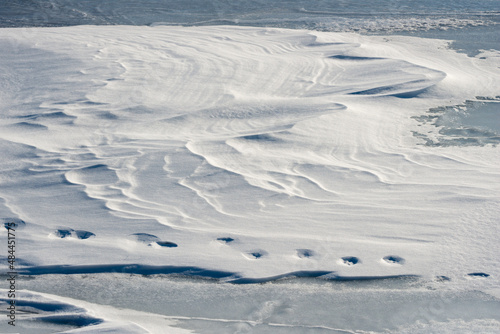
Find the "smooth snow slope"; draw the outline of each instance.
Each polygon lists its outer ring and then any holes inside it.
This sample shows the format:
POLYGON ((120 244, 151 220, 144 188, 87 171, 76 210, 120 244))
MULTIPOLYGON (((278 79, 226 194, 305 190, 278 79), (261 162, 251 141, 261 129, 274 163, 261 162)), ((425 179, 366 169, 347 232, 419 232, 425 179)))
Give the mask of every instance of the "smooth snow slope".
POLYGON ((493 287, 498 286, 498 236, 500 161, 497 146, 471 146, 429 147, 413 133, 433 130, 412 119, 434 107, 461 104, 465 99, 499 96, 498 52, 488 52, 472 58, 448 49, 444 41, 404 37, 368 37, 350 33, 324 33, 311 31, 234 27, 98 27, 84 26, 67 28, 0 29, 0 85, 1 217, 22 219, 26 224, 17 233, 19 262, 28 274, 120 271, 144 273, 179 272, 230 278, 267 278, 294 272, 314 276, 370 277, 409 275, 464 277, 471 273, 486 273, 493 287))

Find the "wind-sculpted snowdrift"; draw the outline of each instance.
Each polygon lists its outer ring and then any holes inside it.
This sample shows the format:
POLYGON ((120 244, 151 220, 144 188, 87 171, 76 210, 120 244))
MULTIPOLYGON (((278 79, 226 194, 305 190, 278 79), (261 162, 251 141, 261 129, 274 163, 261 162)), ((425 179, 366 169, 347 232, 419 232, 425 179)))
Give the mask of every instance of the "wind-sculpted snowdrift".
POLYGON ((335 277, 390 277, 402 275, 443 275, 466 278, 468 273, 498 274, 497 251, 499 205, 499 156, 497 147, 426 147, 411 133, 421 125, 413 118, 436 106, 457 104, 477 96, 498 96, 499 75, 495 56, 471 58, 448 49, 443 41, 403 37, 369 37, 348 33, 325 33, 297 30, 231 27, 81 27, 0 30, 2 54, 0 141, 1 163, 0 214, 7 220, 14 216, 26 223, 17 233, 19 262, 26 272, 64 271, 66 264, 113 270, 127 264, 164 267, 194 268, 254 279, 297 273, 334 273, 335 277))
MULTIPOLYGON (((175 324, 175 321, 167 320, 160 315, 130 310, 118 310, 110 306, 98 305, 78 300, 51 295, 23 291, 18 294, 16 302, 17 314, 17 319, 14 321, 15 325, 8 328, 2 323, 1 329, 12 330, 13 328, 19 330, 26 334, 37 333, 124 333, 128 334, 151 333, 158 333, 166 331, 170 333, 189 333, 189 331, 176 328, 169 326, 175 324)), ((10 300, 0 297, 0 305, 7 307, 10 300)))

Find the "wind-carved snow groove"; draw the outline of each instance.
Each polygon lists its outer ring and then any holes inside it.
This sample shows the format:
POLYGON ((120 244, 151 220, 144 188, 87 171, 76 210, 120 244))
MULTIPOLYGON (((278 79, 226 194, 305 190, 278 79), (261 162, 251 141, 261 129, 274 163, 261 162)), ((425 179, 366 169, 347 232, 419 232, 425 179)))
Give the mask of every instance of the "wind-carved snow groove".
POLYGON ((109 168, 107 164, 97 164, 86 167, 72 169, 65 173, 66 180, 71 183, 84 186, 85 193, 91 198, 102 200, 108 208, 112 208, 115 201, 120 201, 120 198, 124 199, 123 193, 117 188, 113 189, 113 185, 117 184, 119 181, 117 174, 114 170, 109 168))
MULTIPOLYGON (((209 151, 204 150, 205 143, 190 142, 186 146, 190 151, 204 158, 211 165, 217 168, 243 177, 246 181, 247 185, 254 187, 267 193, 270 192, 303 198, 308 200, 327 201, 329 199, 307 195, 305 191, 305 187, 311 186, 314 191, 318 188, 330 195, 335 194, 329 191, 316 181, 306 176, 293 171, 292 166, 288 161, 283 164, 278 162, 265 165, 255 156, 251 154, 247 154, 243 148, 232 141, 226 141, 224 142, 214 142, 212 147, 207 147, 209 151), (240 160, 239 164, 232 164, 235 159, 240 160), (219 148, 218 150, 213 147, 219 148)), ((220 204, 212 198, 198 194, 202 197, 219 212, 223 213, 220 204)), ((181 184, 188 186, 185 181, 181 184)))
POLYGON ((364 75, 373 71, 373 68, 387 68, 391 73, 391 80, 390 84, 383 84, 374 87, 364 86, 353 87, 353 90, 348 93, 354 95, 385 95, 406 98, 415 97, 442 80, 446 77, 446 73, 430 69, 422 66, 418 66, 409 62, 396 59, 372 57, 349 56, 344 54, 329 56, 333 61, 348 65, 356 64, 356 67, 349 67, 349 69, 356 69, 355 74, 347 70, 342 73, 342 76, 348 76, 349 80, 356 79, 361 72, 364 75))
MULTIPOLYGON (((126 153, 118 153, 119 163, 115 163, 117 159, 113 157, 115 150, 100 150, 100 156, 96 157, 96 161, 101 161, 102 163, 97 164, 86 167, 73 169, 67 172, 65 176, 68 182, 75 184, 83 185, 85 193, 91 198, 102 200, 112 213, 118 216, 135 219, 142 217, 155 219, 164 225, 169 226, 174 222, 179 220, 183 215, 181 211, 176 207, 159 203, 154 198, 150 199, 135 193, 143 188, 143 183, 138 180, 142 171, 135 166, 138 164, 143 163, 142 160, 148 159, 148 156, 155 156, 155 152, 146 154, 140 152, 140 149, 133 149, 125 147, 126 153), (104 162, 109 162, 115 166, 112 168, 104 162)), ((161 166, 163 169, 163 161, 164 153, 158 152, 155 159, 161 159, 161 166)))
MULTIPOLYGON (((292 159, 289 159, 285 156, 277 157, 266 151, 269 150, 279 151, 279 144, 274 145, 272 138, 270 144, 264 145, 259 145, 261 140, 252 138, 249 144, 245 137, 240 137, 235 139, 226 140, 225 144, 235 150, 241 157, 239 160, 246 162, 246 166, 242 164, 238 173, 245 176, 249 180, 249 184, 259 187, 263 189, 311 200, 324 201, 328 201, 335 197, 336 193, 328 190, 317 181, 297 171, 296 168, 297 163, 291 163, 292 159), (323 191, 320 196, 311 195, 312 192, 317 192, 318 188, 323 191), (270 159, 267 161, 262 161, 262 157, 270 159)), ((268 138, 269 134, 260 134, 258 138, 268 138)), ((285 140, 284 145, 288 144, 285 140)))
MULTIPOLYGON (((204 159, 205 162, 214 169, 226 174, 230 177, 236 178, 246 186, 250 186, 257 189, 259 191, 263 190, 263 189, 252 184, 244 173, 239 169, 238 164, 228 165, 220 162, 210 154, 206 154, 197 144, 206 145, 207 143, 188 142, 185 147, 194 154, 204 159)), ((225 210, 221 203, 217 200, 217 196, 223 188, 228 187, 229 185, 227 180, 215 181, 214 188, 215 193, 211 195, 204 193, 208 190, 203 188, 199 189, 193 183, 188 181, 188 179, 185 179, 178 182, 181 184, 196 192, 196 194, 219 213, 229 216, 239 217, 243 217, 245 214, 236 214, 225 210)), ((265 190, 264 196, 268 196, 271 191, 265 190)), ((221 146, 230 147, 220 142, 218 146, 223 145, 221 146)), ((231 159, 225 160, 231 164, 231 159)))

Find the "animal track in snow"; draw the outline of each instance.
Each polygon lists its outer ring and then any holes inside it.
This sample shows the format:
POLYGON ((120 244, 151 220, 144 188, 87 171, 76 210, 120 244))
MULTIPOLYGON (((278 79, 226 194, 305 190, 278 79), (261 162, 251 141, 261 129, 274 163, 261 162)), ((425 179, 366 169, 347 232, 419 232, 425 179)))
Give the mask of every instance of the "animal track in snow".
POLYGON ((150 244, 154 242, 159 241, 159 238, 155 235, 147 233, 135 233, 130 235, 130 237, 136 241, 141 243, 150 244))
POLYGON ((78 239, 86 239, 97 236, 93 233, 88 231, 80 230, 79 230, 74 231, 74 232, 78 239))
POLYGON ((172 248, 179 247, 176 243, 168 241, 163 241, 161 240, 155 235, 147 233, 135 233, 130 235, 134 240, 140 243, 147 244, 148 246, 152 246, 156 248, 163 247, 172 248))
POLYGON ((297 256, 300 258, 309 258, 315 255, 315 252, 313 250, 307 249, 297 249, 297 256))
POLYGON ((393 265, 402 265, 406 262, 404 258, 394 255, 388 255, 390 256, 386 256, 382 259, 385 263, 393 265))
POLYGON ((156 244, 162 247, 167 247, 172 248, 177 247, 179 246, 175 243, 167 241, 157 241, 156 244))
POLYGON ((10 228, 16 230, 24 228, 26 225, 26 224, 23 220, 16 218, 0 218, 0 220, 3 224, 6 229, 10 228))
POLYGON ((360 262, 359 258, 352 256, 346 256, 348 257, 343 257, 338 261, 342 264, 348 266, 352 266, 357 264, 360 262))
POLYGON ((269 254, 265 251, 260 249, 256 250, 253 250, 243 255, 249 259, 259 259, 269 254))
POLYGON ((476 272, 474 273, 468 273, 467 275, 474 278, 485 278, 490 276, 491 275, 484 273, 480 272, 476 272))
POLYGON ((251 255, 255 258, 257 259, 263 256, 264 254, 261 252, 253 252, 249 254, 251 255))
POLYGON ((70 237, 73 230, 71 229, 59 229, 54 232, 54 235, 60 238, 63 238, 70 237))
POLYGON ((236 239, 234 239, 230 237, 221 237, 216 239, 222 243, 227 244, 232 242, 236 239))
POLYGON ((93 233, 88 231, 82 230, 75 230, 71 229, 61 228, 62 229, 58 229, 52 234, 55 236, 59 238, 68 238, 72 237, 83 240, 91 238, 97 236, 93 233))

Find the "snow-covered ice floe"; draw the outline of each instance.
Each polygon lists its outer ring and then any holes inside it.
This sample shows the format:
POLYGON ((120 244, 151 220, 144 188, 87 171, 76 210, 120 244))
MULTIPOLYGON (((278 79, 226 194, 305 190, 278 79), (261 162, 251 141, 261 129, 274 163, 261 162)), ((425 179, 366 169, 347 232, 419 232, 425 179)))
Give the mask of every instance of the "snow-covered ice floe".
MULTIPOLYGON (((60 28, 7 28, 0 30, 0 109, 0 183, 0 215, 4 224, 14 219, 22 229, 16 231, 19 272, 26 274, 122 272, 140 274, 191 274, 239 282, 258 282, 291 276, 322 277, 332 279, 414 276, 439 276, 466 281, 481 276, 483 289, 498 289, 499 249, 500 155, 494 139, 478 145, 428 145, 419 133, 430 134, 438 125, 415 120, 434 108, 461 105, 467 100, 496 101, 500 85, 498 52, 490 51, 471 57, 448 49, 446 41, 394 36, 362 36, 357 34, 245 27, 181 27, 79 26, 60 28)), ((500 134, 490 129, 490 138, 500 134)))

